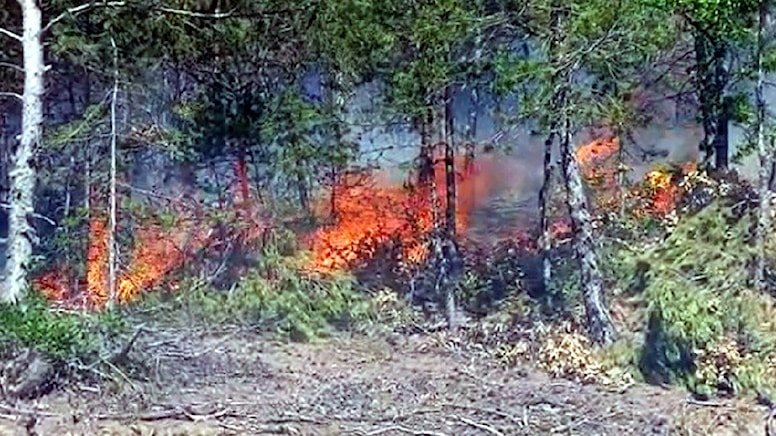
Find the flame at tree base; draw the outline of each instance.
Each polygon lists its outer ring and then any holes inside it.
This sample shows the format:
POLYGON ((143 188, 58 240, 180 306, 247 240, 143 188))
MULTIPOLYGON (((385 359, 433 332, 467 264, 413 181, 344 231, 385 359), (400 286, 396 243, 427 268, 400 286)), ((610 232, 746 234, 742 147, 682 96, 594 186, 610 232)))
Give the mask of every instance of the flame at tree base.
MULTIPOLYGON (((336 198, 334 214, 335 222, 314 232, 308 239, 313 255, 311 269, 318 272, 328 272, 359 267, 373 259, 381 248, 389 244, 397 244, 399 249, 399 262, 407 266, 416 265, 425 261, 429 254, 428 239, 436 224, 434 214, 438 214, 437 220, 442 220, 445 212, 446 202, 445 170, 443 161, 434 166, 434 183, 436 190, 431 186, 392 186, 381 180, 380 174, 354 185, 343 183, 335 188, 336 198), (434 197, 438 205, 435 212, 434 197)), ((486 197, 493 185, 495 174, 487 171, 483 162, 470 163, 462 157, 455 160, 455 168, 464 171, 457 172, 456 227, 457 234, 465 234, 469 225, 470 215, 479 200, 486 197)))

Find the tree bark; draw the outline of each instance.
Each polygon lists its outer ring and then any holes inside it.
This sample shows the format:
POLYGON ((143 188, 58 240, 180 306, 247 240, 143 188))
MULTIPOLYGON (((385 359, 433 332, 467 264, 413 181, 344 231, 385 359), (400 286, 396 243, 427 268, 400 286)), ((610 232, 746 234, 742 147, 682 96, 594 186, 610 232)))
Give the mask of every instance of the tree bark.
POLYGON ((574 245, 580 267, 582 286, 582 292, 586 314, 588 328, 594 341, 601 345, 607 345, 613 343, 616 339, 616 331, 605 304, 604 299, 604 284, 595 249, 591 219, 589 208, 578 163, 572 154, 571 145, 571 130, 570 121, 562 104, 560 109, 564 112, 560 128, 560 152, 562 157, 564 182, 566 186, 568 211, 571 218, 574 237, 574 245))
MULTIPOLYGON (((543 181, 538 196, 538 203, 540 218, 540 234, 539 247, 542 263, 542 285, 544 290, 549 288, 552 276, 552 267, 550 255, 551 243, 551 235, 549 229, 548 210, 551 193, 551 186, 554 169, 552 163, 552 148, 557 132, 558 123, 551 120, 547 139, 544 144, 543 165, 543 181)), ((561 32, 561 21, 562 17, 559 8, 558 1, 552 3, 551 17, 553 30, 549 45, 550 62, 555 63, 557 55, 557 48, 561 32)), ((558 112, 560 102, 563 98, 561 89, 554 94, 551 103, 552 113, 558 112)))
POLYGON ((452 86, 448 85, 445 89, 444 98, 445 140, 445 168, 446 190, 445 231, 444 243, 442 253, 444 261, 441 273, 446 283, 446 309, 449 328, 454 331, 457 327, 457 307, 455 299, 455 290, 456 286, 455 273, 453 266, 457 260, 458 252, 456 244, 456 186, 454 128, 453 93, 452 86))
POLYGON ((419 157, 417 183, 419 187, 429 186, 435 176, 434 154, 432 141, 433 111, 430 109, 425 109, 419 120, 421 141, 421 147, 419 157))
POLYGON ((767 104, 764 96, 765 76, 763 64, 763 54, 765 47, 764 35, 768 19, 768 1, 764 0, 760 2, 759 15, 759 22, 757 36, 757 81, 755 90, 757 114, 757 139, 759 163, 759 205, 756 235, 756 259, 755 284, 758 290, 763 291, 767 290, 766 273, 766 241, 771 225, 770 212, 770 184, 774 163, 771 151, 765 139, 765 135, 767 104))
POLYGON ((118 51, 116 47, 114 38, 111 37, 111 44, 114 51, 114 80, 111 99, 111 132, 110 155, 110 215, 108 248, 109 252, 108 265, 109 269, 108 280, 108 308, 113 309, 117 301, 117 291, 116 287, 117 281, 117 244, 116 240, 117 224, 117 196, 116 189, 117 155, 117 135, 116 114, 119 82, 118 59, 118 51))
POLYGON ((479 93, 477 88, 475 85, 471 91, 471 106, 469 110, 467 128, 466 127, 467 137, 466 144, 465 169, 464 167, 465 174, 469 175, 473 170, 476 148, 476 143, 479 103, 479 93))
POLYGON ((455 161, 454 126, 453 101, 452 90, 452 86, 447 86, 445 90, 445 108, 444 112, 445 116, 445 169, 446 191, 446 209, 445 216, 446 230, 448 237, 454 239, 456 236, 456 184, 455 161))
POLYGON ((41 40, 42 18, 41 10, 35 0, 17 0, 22 10, 23 22, 22 46, 23 50, 24 81, 21 140, 13 158, 13 167, 10 173, 10 191, 9 230, 5 282, 0 300, 7 303, 16 303, 24 296, 29 284, 29 271, 31 266, 33 245, 36 238, 34 228, 29 221, 34 211, 34 196, 36 185, 36 173, 33 167, 33 162, 42 138, 44 79, 44 48, 41 40))
POLYGON ((553 172, 552 159, 552 147, 556 133, 556 123, 551 123, 550 130, 548 136, 544 144, 543 169, 543 181, 539 193, 540 232, 540 249, 542 261, 542 272, 543 288, 548 289, 552 276, 552 268, 550 256, 551 242, 551 235, 549 229, 548 208, 551 195, 551 188, 553 172))
POLYGON ((298 197, 300 206, 302 209, 306 219, 312 218, 311 208, 310 210, 309 192, 307 182, 305 175, 305 170, 306 166, 304 160, 300 159, 296 163, 296 184, 298 197))
POLYGON ((727 72, 725 66, 725 60, 728 50, 727 45, 722 41, 715 39, 701 31, 696 29, 694 33, 696 66, 696 83, 700 104, 702 123, 704 130, 704 138, 700 146, 703 157, 704 164, 709 165, 713 156, 715 168, 722 170, 727 169, 729 164, 729 148, 728 119, 729 111, 724 96, 727 79, 727 72))

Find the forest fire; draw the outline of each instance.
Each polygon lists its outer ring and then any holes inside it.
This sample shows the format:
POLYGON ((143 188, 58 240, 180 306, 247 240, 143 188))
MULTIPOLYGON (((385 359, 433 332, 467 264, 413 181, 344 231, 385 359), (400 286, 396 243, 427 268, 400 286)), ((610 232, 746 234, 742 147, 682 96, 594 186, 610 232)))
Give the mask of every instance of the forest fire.
POLYGON ((576 159, 579 164, 584 178, 600 187, 612 187, 616 185, 616 173, 617 167, 608 160, 620 150, 620 142, 618 138, 614 137, 595 140, 580 147, 576 150, 575 155, 576 159))
MULTIPOLYGON (((354 267, 373 258, 382 247, 391 244, 399 244, 401 261, 410 266, 424 261, 428 253, 426 238, 434 228, 434 210, 430 188, 391 186, 376 177, 369 182, 351 186, 345 184, 337 188, 336 224, 317 230, 309 240, 313 254, 312 269, 321 272, 329 272, 335 270, 354 267)), ((468 168, 462 173, 457 173, 456 232, 464 235, 469 225, 469 216, 474 207, 492 189, 495 173, 488 168, 488 160, 482 160, 467 166, 462 158, 456 161, 456 169, 468 168)), ((434 169, 437 205, 437 213, 442 217, 445 207, 445 174, 443 162, 438 162, 434 169)))
MULTIPOLYGON (((137 298, 144 289, 157 285, 173 270, 179 267, 185 262, 187 255, 205 244, 208 235, 196 228, 191 221, 180 219, 173 230, 164 228, 158 224, 152 224, 135 231, 135 245, 129 256, 130 262, 118 276, 116 284, 116 296, 119 303, 129 302, 137 298)), ((84 295, 75 295, 68 285, 68 274, 61 270, 51 270, 35 280, 35 285, 47 298, 65 303, 72 303, 73 298, 82 299, 84 305, 95 308, 104 307, 109 298, 108 275, 108 241, 107 220, 103 217, 93 217, 90 221, 86 265, 86 275, 82 288, 86 290, 84 295)))
POLYGON ((697 171, 697 166, 695 162, 687 162, 679 167, 677 171, 671 171, 667 169, 659 169, 648 172, 644 179, 644 183, 646 194, 650 201, 645 212, 655 216, 665 216, 671 213, 676 207, 682 194, 682 189, 679 185, 680 182, 679 177, 687 176, 697 171))
MULTIPOLYGON (((378 256, 383 249, 395 249, 399 261, 406 266, 418 265, 427 259, 429 250, 428 237, 434 229, 436 212, 438 226, 444 221, 446 194, 444 161, 438 159, 434 169, 436 195, 432 195, 431 186, 403 186, 389 183, 385 174, 378 174, 359 183, 349 179, 337 186, 333 215, 336 221, 331 225, 320 228, 306 238, 312 253, 310 270, 327 273, 337 270, 357 268, 378 256)), ((180 213, 173 225, 147 224, 134 231, 134 247, 126 257, 129 261, 120 270, 116 285, 116 299, 121 303, 132 301, 145 290, 160 285, 170 273, 179 268, 196 252, 206 247, 212 230, 186 213, 180 213)), ((85 277, 74 286, 70 274, 61 268, 47 272, 35 280, 36 286, 50 299, 62 302, 73 302, 76 297, 85 306, 101 308, 109 301, 108 276, 108 230, 106 217, 95 216, 90 220, 85 277), (79 296, 72 287, 84 290, 79 296)), ((456 161, 457 179, 456 232, 465 238, 475 208, 493 192, 499 177, 493 156, 483 155, 473 164, 461 158, 456 161)), ((617 186, 615 167, 611 158, 620 148, 619 140, 615 138, 594 141, 578 148, 575 156, 585 177, 599 196, 616 198, 610 189, 617 186)), ((675 206, 680 190, 671 172, 653 171, 645 176, 644 190, 631 192, 649 203, 649 213, 667 215, 675 206)), ((235 187, 235 234, 242 242, 253 240, 261 233, 262 226, 251 218, 253 212, 243 166, 237 165, 235 171, 238 177, 235 187)), ((551 238, 558 242, 567 240, 572 233, 569 219, 563 218, 550 223, 551 238)), ((535 240, 526 232, 519 229, 510 236, 521 246, 530 250, 536 248, 535 240)), ((328 200, 320 199, 321 214, 332 205, 328 200)))
MULTIPOLYGON (((576 157, 584 177, 597 189, 599 207, 610 208, 617 207, 623 199, 614 192, 619 185, 617 178, 617 174, 622 163, 615 162, 611 159, 620 149, 620 143, 618 138, 596 140, 577 148, 576 157)), ((670 214, 675 208, 681 194, 681 189, 675 172, 665 169, 658 169, 648 172, 645 176, 642 185, 643 189, 635 188, 630 190, 629 196, 638 199, 640 204, 634 209, 634 213, 638 215, 647 214, 660 217, 670 214)), ((679 169, 680 175, 686 175, 695 170, 695 162, 689 162, 682 165, 679 169)))

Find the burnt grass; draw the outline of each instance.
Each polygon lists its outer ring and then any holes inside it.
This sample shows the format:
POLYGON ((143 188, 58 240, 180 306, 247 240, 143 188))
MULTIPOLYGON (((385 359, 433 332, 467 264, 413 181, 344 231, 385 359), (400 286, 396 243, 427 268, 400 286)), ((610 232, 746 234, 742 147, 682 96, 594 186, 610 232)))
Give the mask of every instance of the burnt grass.
POLYGON ((144 369, 133 375, 117 375, 104 384, 73 383, 36 400, 5 402, 0 407, 0 434, 209 435, 232 434, 378 435, 661 434, 764 434, 765 409, 746 399, 704 403, 691 400, 685 391, 638 384, 618 389, 551 378, 530 366, 503 367, 486 357, 458 346, 461 339, 447 332, 420 334, 383 333, 368 335, 343 334, 313 343, 281 343, 254 331, 242 329, 186 329, 162 324, 149 326, 134 346, 130 357, 144 369))

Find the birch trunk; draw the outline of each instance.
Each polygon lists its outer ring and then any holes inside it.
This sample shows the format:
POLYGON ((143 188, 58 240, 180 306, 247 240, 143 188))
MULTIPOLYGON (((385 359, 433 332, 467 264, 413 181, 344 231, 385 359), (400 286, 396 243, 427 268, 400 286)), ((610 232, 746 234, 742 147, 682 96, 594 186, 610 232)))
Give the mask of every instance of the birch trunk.
POLYGON ((601 345, 608 345, 616 341, 616 331, 604 302, 604 286, 602 274, 600 270, 594 244, 591 218, 578 163, 572 154, 570 124, 568 117, 564 114, 561 126, 560 137, 560 149, 563 165, 563 173, 567 194, 567 204, 572 223, 572 227, 574 235, 574 244, 580 268, 582 284, 582 291, 588 327, 593 340, 601 345))
POLYGON ((552 267, 550 253, 552 242, 549 227, 548 209, 551 196, 553 170, 552 159, 552 146, 554 142, 556 126, 554 122, 550 127, 550 132, 544 144, 543 169, 543 181, 539 192, 540 232, 540 249, 542 261, 542 273, 543 289, 549 289, 552 276, 552 267))
POLYGON ((759 161, 759 206, 756 239, 756 260, 755 283, 758 290, 763 291, 767 290, 766 273, 766 241, 771 225, 770 212, 770 182, 773 163, 770 150, 765 139, 766 111, 767 107, 764 95, 764 89, 765 75, 763 65, 763 53, 765 45, 764 35, 768 19, 768 1, 762 0, 760 6, 757 39, 757 81, 755 90, 757 111, 757 138, 759 161))
POLYGON ((16 303, 23 297, 28 287, 28 276, 31 265, 33 245, 35 238, 35 231, 29 220, 34 210, 34 194, 36 186, 36 174, 32 164, 42 137, 44 78, 44 64, 43 45, 41 40, 42 18, 41 10, 35 0, 17 0, 22 10, 23 22, 22 46, 23 50, 24 80, 21 141, 13 157, 12 168, 10 172, 9 219, 9 228, 5 282, 0 300, 7 303, 16 303))

